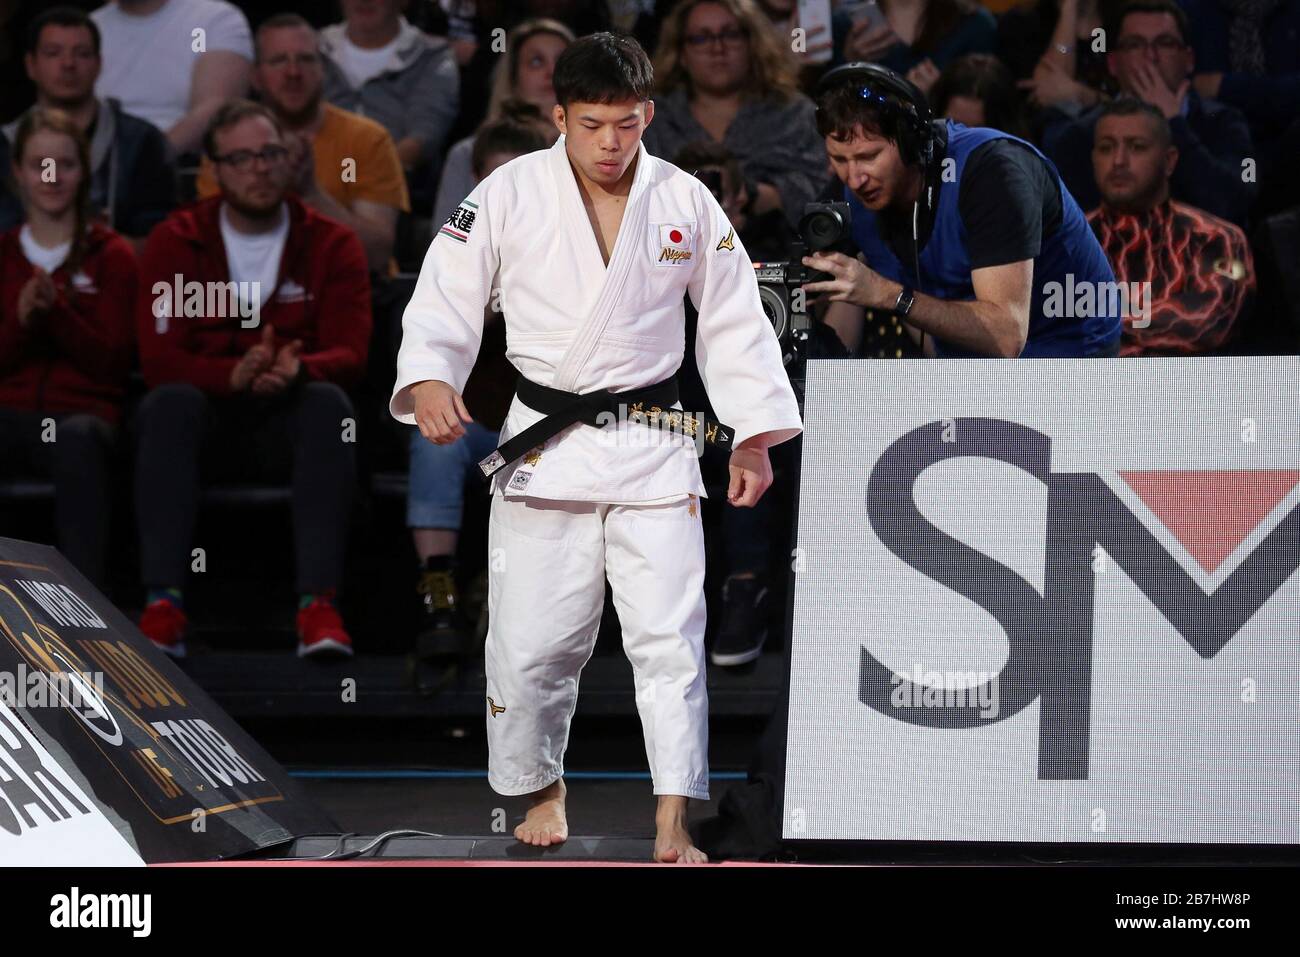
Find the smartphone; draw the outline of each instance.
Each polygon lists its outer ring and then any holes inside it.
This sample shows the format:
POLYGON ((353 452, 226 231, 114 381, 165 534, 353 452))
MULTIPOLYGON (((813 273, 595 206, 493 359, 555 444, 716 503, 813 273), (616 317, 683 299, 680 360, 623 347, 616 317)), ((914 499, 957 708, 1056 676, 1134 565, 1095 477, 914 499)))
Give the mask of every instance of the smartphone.
POLYGON ((886 22, 885 13, 880 7, 876 0, 851 0, 851 2, 842 5, 839 12, 846 14, 853 25, 864 19, 869 21, 868 31, 876 30, 886 22))

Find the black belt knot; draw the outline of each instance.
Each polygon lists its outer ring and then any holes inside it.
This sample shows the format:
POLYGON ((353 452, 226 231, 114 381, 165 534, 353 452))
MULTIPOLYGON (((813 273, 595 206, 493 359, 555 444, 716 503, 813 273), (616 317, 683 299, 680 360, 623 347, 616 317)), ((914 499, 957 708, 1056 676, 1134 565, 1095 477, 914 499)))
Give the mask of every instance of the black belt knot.
MULTIPOLYGON (((485 479, 574 423, 582 423, 594 426, 607 424, 606 415, 618 416, 620 409, 631 407, 631 414, 646 424, 663 413, 672 413, 690 420, 711 445, 729 450, 734 431, 706 417, 694 417, 671 408, 678 400, 678 383, 675 375, 649 386, 619 392, 600 390, 584 393, 573 393, 541 385, 521 375, 517 385, 517 396, 524 404, 547 416, 506 442, 478 463, 485 479)), ((690 430, 677 427, 673 431, 694 436, 690 430)))

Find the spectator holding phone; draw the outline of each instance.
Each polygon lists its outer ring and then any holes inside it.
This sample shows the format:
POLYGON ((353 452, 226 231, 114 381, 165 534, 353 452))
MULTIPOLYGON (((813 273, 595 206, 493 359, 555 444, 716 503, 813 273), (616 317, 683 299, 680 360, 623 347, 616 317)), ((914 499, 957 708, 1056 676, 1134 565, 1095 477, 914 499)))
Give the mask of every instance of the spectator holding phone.
POLYGON ((996 46, 997 25, 992 13, 968 0, 867 0, 843 5, 837 12, 838 30, 844 37, 837 62, 873 62, 894 70, 926 94, 950 61, 967 53, 993 53, 996 46))

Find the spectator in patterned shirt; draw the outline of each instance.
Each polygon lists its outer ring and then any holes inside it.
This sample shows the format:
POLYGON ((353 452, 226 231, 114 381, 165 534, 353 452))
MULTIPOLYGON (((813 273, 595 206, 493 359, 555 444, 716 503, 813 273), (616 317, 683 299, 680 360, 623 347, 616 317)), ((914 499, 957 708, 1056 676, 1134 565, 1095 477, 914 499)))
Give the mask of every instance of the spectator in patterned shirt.
POLYGON ((1142 319, 1125 323, 1120 355, 1191 355, 1221 352, 1237 338, 1247 304, 1255 289, 1254 263, 1245 235, 1239 227, 1199 209, 1170 199, 1170 180, 1179 158, 1167 120, 1157 107, 1128 98, 1107 104, 1097 124, 1092 163, 1103 203, 1087 217, 1112 266, 1118 283, 1149 283, 1149 293, 1143 293, 1142 319))

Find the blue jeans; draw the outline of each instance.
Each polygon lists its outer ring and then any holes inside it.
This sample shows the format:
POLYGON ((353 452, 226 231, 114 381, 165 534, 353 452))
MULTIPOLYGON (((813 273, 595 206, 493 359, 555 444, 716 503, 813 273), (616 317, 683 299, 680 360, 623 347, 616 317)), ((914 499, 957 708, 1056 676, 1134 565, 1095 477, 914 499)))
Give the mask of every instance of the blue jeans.
POLYGON ((460 530, 462 522, 465 481, 471 474, 477 482, 480 473, 476 464, 498 447, 500 433, 476 422, 464 423, 467 434, 449 445, 438 445, 425 439, 417 428, 411 428, 409 460, 409 485, 407 509, 407 527, 424 528, 460 530))

